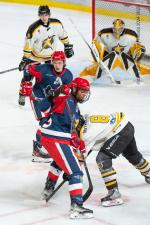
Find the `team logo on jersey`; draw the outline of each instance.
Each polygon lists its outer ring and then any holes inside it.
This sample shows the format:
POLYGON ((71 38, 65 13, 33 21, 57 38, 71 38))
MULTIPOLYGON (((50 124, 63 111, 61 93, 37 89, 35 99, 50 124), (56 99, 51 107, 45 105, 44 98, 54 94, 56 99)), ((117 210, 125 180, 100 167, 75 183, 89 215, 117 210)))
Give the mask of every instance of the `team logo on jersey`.
POLYGON ((57 77, 55 81, 54 82, 55 85, 59 85, 60 87, 61 83, 62 85, 61 78, 57 77))
POLYGON ((54 36, 56 35, 51 35, 53 36, 49 36, 43 41, 42 45, 42 49, 46 49, 51 48, 52 50, 52 45, 54 42, 54 36))
POLYGON ((126 46, 125 46, 118 44, 118 45, 113 47, 113 48, 111 49, 117 53, 119 53, 123 52, 126 46))

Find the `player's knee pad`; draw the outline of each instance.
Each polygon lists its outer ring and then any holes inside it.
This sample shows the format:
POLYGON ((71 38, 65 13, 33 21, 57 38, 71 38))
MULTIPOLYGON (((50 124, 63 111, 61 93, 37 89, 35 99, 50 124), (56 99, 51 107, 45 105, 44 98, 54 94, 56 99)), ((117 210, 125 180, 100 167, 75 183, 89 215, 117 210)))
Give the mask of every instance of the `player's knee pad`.
POLYGON ((112 158, 104 153, 100 151, 97 156, 96 159, 97 164, 100 171, 105 170, 112 167, 112 158))

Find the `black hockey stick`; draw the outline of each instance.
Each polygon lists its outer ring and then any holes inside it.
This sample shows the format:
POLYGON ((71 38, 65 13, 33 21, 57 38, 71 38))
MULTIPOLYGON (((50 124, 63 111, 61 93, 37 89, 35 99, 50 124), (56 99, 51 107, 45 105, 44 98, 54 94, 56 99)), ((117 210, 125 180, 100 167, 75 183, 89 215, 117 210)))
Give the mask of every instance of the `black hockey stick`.
POLYGON ((18 70, 18 67, 17 67, 3 71, 0 72, 0 74, 2 74, 13 71, 18 70))
POLYGON ((51 199, 56 192, 61 188, 66 181, 67 180, 63 180, 56 188, 55 190, 54 188, 54 190, 51 195, 50 195, 45 199, 47 203, 50 199, 51 199))
MULTIPOLYGON (((86 173, 88 180, 89 186, 87 190, 83 196, 83 202, 84 202, 88 199, 91 194, 93 190, 93 186, 89 172, 86 162, 85 158, 84 157, 83 153, 81 153, 83 160, 83 162, 86 173)), ((92 152, 92 148, 88 153, 88 155, 92 152)))

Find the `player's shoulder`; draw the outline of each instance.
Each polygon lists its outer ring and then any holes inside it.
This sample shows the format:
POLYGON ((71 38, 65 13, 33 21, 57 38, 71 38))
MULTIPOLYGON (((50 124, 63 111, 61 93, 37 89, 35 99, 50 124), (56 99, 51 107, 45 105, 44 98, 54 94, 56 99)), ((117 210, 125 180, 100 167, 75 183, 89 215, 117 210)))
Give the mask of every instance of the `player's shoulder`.
POLYGON ((62 76, 63 83, 65 84, 66 82, 66 84, 71 82, 73 79, 73 75, 71 71, 68 69, 66 67, 62 76))
POLYGON ((50 18, 50 24, 58 24, 62 25, 62 22, 58 19, 54 18, 50 18))
POLYGON ((136 39, 138 37, 137 33, 133 30, 131 29, 125 28, 123 34, 134 36, 136 39))
POLYGON ((51 65, 49 63, 45 63, 43 64, 37 65, 37 67, 36 68, 42 72, 42 71, 46 72, 44 71, 52 71, 51 65))
POLYGON ((101 38, 102 35, 111 34, 113 33, 113 29, 111 28, 105 28, 103 29, 98 32, 98 36, 100 36, 101 38))
POLYGON ((30 25, 27 31, 27 35, 26 33, 27 38, 31 38, 32 37, 35 30, 41 25, 42 25, 42 24, 41 20, 38 20, 36 21, 30 25))
POLYGON ((67 68, 65 68, 65 74, 73 76, 72 72, 67 68))

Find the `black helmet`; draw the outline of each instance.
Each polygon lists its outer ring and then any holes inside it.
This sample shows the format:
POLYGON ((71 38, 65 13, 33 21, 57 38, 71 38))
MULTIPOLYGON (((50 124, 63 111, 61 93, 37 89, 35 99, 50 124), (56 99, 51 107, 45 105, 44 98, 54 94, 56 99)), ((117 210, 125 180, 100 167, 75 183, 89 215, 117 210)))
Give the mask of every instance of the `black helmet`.
POLYGON ((46 5, 41 5, 43 6, 39 6, 38 10, 38 14, 39 16, 43 14, 49 14, 50 16, 50 10, 48 6, 46 5))

